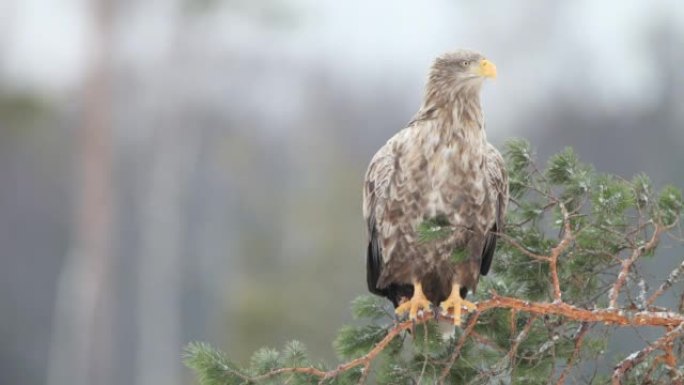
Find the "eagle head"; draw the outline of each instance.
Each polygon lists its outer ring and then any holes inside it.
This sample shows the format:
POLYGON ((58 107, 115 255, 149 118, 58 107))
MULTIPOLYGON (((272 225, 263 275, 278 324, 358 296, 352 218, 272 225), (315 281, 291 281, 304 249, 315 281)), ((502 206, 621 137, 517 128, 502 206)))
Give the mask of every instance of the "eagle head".
POLYGON ((473 51, 463 49, 446 53, 436 58, 432 66, 430 73, 430 83, 435 86, 442 88, 460 88, 464 86, 479 88, 486 78, 496 78, 497 73, 495 65, 481 54, 473 51))

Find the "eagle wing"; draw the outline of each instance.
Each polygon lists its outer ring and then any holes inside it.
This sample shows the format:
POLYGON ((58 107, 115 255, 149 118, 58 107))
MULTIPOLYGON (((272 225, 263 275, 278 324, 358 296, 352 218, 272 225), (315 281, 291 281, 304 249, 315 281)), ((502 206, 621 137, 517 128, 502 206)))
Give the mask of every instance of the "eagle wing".
POLYGON ((509 197, 508 184, 508 176, 505 167, 504 159, 495 147, 488 143, 485 161, 485 167, 488 179, 488 187, 490 191, 496 198, 495 219, 494 223, 485 236, 485 244, 483 250, 480 272, 483 276, 487 274, 491 266, 498 236, 497 233, 502 232, 504 228, 504 217, 509 197))
POLYGON ((375 220, 377 215, 376 210, 385 207, 377 203, 389 199, 391 183, 397 171, 397 166, 398 158, 402 156, 405 142, 411 141, 417 127, 435 118, 434 116, 435 110, 434 106, 420 111, 416 115, 408 124, 404 129, 400 131, 387 141, 385 145, 380 148, 373 157, 369 165, 365 176, 363 192, 363 214, 368 226, 369 236, 372 236, 373 229, 376 224, 375 220))
MULTIPOLYGON (((410 297, 414 291, 412 285, 391 284, 381 289, 377 287, 385 262, 383 256, 377 219, 385 217, 386 202, 390 199, 392 180, 396 177, 397 169, 397 160, 401 156, 402 142, 409 134, 412 124, 392 137, 384 146, 379 149, 370 162, 365 178, 363 189, 363 215, 366 222, 368 238, 367 255, 367 282, 370 292, 387 297, 397 306, 401 297, 410 297)), ((384 220, 382 224, 384 233, 391 233, 397 229, 387 228, 392 226, 392 221, 384 220)))

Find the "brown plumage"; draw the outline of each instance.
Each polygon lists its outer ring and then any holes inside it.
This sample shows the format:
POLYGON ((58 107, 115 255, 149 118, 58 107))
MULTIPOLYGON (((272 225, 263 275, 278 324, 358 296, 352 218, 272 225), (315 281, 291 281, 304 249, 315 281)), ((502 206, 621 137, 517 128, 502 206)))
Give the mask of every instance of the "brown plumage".
POLYGON ((507 175, 501 155, 486 139, 483 116, 480 104, 480 91, 485 78, 497 75, 494 65, 473 51, 460 50, 437 57, 431 68, 422 105, 415 117, 406 127, 391 138, 373 157, 367 171, 363 191, 363 213, 368 227, 367 279, 370 292, 390 298, 399 313, 409 312, 411 318, 431 303, 441 304, 443 311, 454 308, 454 321, 459 324, 461 306, 472 308, 472 304, 464 300, 468 290, 475 291, 480 275, 486 275, 491 265, 498 231, 502 229, 508 197, 507 175), (450 230, 448 235, 432 241, 422 241, 417 234, 418 226, 427 221, 436 222, 450 230), (465 255, 467 258, 455 259, 453 255, 465 255))

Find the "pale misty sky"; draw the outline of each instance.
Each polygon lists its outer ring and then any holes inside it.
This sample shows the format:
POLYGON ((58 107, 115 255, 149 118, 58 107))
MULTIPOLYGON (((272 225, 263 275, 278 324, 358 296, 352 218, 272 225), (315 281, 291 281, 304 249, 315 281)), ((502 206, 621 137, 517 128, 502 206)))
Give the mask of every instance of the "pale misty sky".
MULTIPOLYGON (((546 97, 549 88, 574 90, 577 77, 592 87, 587 93, 610 109, 613 105, 624 102, 646 103, 659 64, 647 55, 652 32, 661 23, 668 22, 684 34, 684 3, 677 0, 646 1, 642 0, 581 1, 552 4, 539 0, 508 2, 483 1, 479 2, 388 0, 369 2, 362 0, 335 1, 297 0, 264 0, 264 7, 277 7, 294 16, 293 28, 272 28, 259 21, 265 11, 250 1, 227 1, 192 23, 182 18, 174 1, 152 0, 135 5, 128 4, 120 20, 125 28, 119 27, 118 60, 139 63, 164 63, 180 22, 203 34, 202 47, 209 51, 269 56, 324 63, 338 75, 353 82, 385 78, 406 81, 417 89, 422 88, 427 67, 434 56, 450 48, 465 47, 477 49, 492 58, 499 68, 496 93, 485 90, 485 101, 499 110, 494 119, 510 119, 517 109, 505 102, 523 93, 529 106, 546 97)), ((91 33, 87 10, 88 0, 62 0, 57 8, 50 0, 0 0, 3 22, 0 46, 7 55, 0 60, 0 69, 8 82, 58 94, 78 86, 87 65, 89 37, 91 33)))

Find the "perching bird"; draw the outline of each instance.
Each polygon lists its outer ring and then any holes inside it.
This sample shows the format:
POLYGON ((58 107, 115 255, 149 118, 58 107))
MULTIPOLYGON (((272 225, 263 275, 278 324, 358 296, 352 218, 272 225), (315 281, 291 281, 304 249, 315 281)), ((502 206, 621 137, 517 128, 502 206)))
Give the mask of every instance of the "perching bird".
POLYGON ((399 315, 409 312, 409 319, 415 319, 420 310, 429 310, 431 303, 439 304, 444 313, 453 308, 454 324, 460 325, 462 305, 471 310, 476 306, 465 300, 468 290, 475 292, 480 275, 486 275, 491 266, 498 232, 502 230, 508 198, 507 174, 501 154, 487 141, 480 101, 480 92, 485 78, 496 78, 496 66, 477 52, 459 50, 439 56, 431 67, 421 107, 409 125, 392 137, 373 157, 367 171, 363 191, 363 213, 368 229, 367 268, 367 281, 370 292, 386 297, 392 301, 399 315), (432 240, 421 238, 417 229, 426 222, 447 230, 444 236, 432 240))

